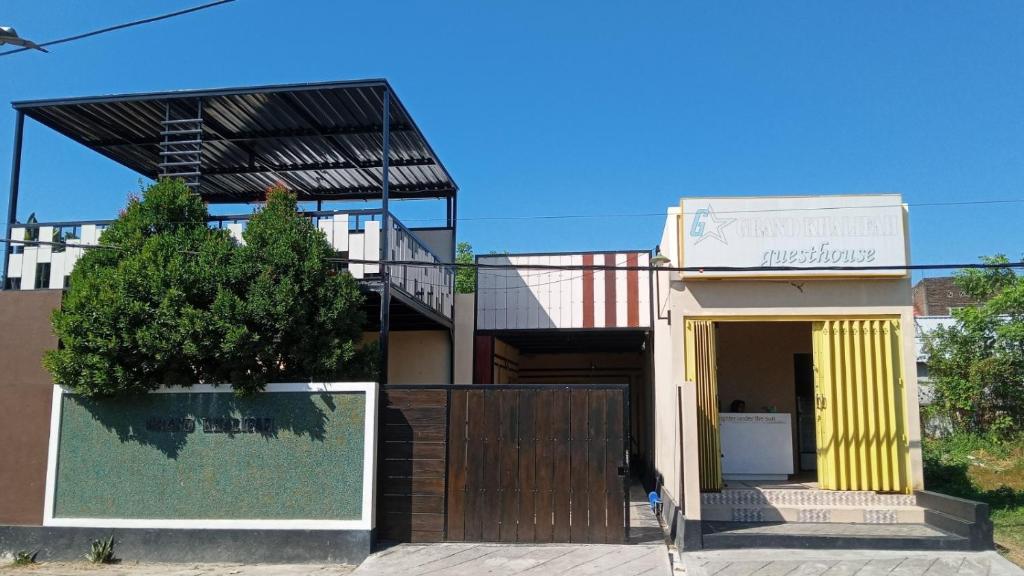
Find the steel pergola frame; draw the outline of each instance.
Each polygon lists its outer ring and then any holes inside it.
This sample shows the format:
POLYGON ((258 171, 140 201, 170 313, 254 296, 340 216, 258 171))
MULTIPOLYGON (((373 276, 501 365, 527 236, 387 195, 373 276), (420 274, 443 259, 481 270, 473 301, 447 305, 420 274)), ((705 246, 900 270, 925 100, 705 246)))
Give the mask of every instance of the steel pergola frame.
MULTIPOLYGON (((317 201, 318 211, 326 200, 380 200, 382 213, 381 240, 380 326, 381 384, 387 383, 391 290, 388 247, 391 224, 389 202, 393 199, 445 199, 447 229, 452 230, 452 262, 455 256, 457 186, 386 79, 361 80, 65 98, 13 102, 16 116, 6 234, 8 240, 17 217, 25 116, 153 180, 169 173, 167 167, 189 163, 193 189, 209 203, 240 203, 261 201, 267 185, 281 181, 303 201, 317 201), (180 142, 167 137, 176 133, 178 121, 199 125, 197 141, 180 142), (194 162, 167 161, 181 155, 181 144, 197 146, 199 159, 194 162), (199 117, 177 120, 172 113, 195 106, 199 117)), ((1 290, 6 288, 11 246, 4 245, 1 290)))

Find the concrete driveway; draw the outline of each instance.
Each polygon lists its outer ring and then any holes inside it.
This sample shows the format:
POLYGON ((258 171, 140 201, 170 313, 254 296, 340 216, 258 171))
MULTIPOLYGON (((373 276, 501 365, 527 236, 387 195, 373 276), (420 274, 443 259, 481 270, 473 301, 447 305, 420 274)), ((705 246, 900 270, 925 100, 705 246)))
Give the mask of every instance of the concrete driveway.
POLYGON ((664 544, 589 545, 585 544, 564 544, 531 545, 474 543, 444 543, 423 545, 411 544, 398 545, 373 555, 353 572, 353 576, 418 576, 432 574, 449 576, 512 575, 522 576, 562 574, 576 576, 595 574, 614 576, 669 576, 671 572, 667 549, 664 544))
POLYGON ((691 576, 961 576, 1024 576, 1024 571, 995 552, 936 552, 825 550, 741 549, 683 553, 678 558, 676 571, 691 576))

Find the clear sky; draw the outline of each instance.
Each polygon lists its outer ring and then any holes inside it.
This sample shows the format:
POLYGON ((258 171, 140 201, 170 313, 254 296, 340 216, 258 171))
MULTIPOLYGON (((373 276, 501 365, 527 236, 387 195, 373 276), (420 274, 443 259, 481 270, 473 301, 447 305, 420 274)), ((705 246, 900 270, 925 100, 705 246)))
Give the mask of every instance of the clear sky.
MULTIPOLYGON (((659 240, 664 218, 629 214, 662 212, 682 196, 899 192, 910 204, 967 200, 1016 199, 1018 204, 911 208, 912 259, 919 263, 966 261, 999 251, 1021 258, 1024 248, 1024 8, 1021 1, 822 2, 818 0, 761 2, 378 1, 371 2, 242 0, 199 13, 54 47, 50 54, 24 53, 0 58, 0 101, 126 92, 381 77, 389 79, 461 188, 459 236, 481 251, 541 251, 652 248, 659 240), (623 216, 569 220, 479 220, 475 217, 594 214, 623 216)), ((20 218, 35 210, 41 220, 113 217, 140 177, 29 121, 27 129, 20 218)), ((43 41, 199 4, 202 0, 107 0, 100 2, 5 0, 0 11, 0 24, 15 26, 24 37, 43 41)), ((0 182, 8 182, 14 112, 0 112, 0 182)))

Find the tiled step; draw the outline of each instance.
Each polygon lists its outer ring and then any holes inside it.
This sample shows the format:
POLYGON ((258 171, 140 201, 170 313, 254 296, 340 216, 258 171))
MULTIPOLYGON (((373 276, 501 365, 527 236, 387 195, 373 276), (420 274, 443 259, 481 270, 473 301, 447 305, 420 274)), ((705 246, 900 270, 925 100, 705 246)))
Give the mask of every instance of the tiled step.
POLYGON ((709 521, 742 522, 791 522, 814 523, 901 524, 917 524, 925 522, 925 510, 917 506, 896 506, 876 507, 850 506, 764 505, 705 505, 701 507, 702 520, 709 521))
POLYGON ((708 549, 762 548, 838 549, 937 550, 972 550, 970 540, 934 527, 922 524, 869 524, 772 523, 707 522, 703 523, 703 548, 708 549))
POLYGON ((805 489, 770 489, 752 488, 750 489, 729 489, 715 493, 701 493, 701 500, 704 505, 755 506, 802 506, 835 507, 851 506, 880 508, 917 506, 915 495, 901 494, 892 494, 864 491, 840 491, 805 489))

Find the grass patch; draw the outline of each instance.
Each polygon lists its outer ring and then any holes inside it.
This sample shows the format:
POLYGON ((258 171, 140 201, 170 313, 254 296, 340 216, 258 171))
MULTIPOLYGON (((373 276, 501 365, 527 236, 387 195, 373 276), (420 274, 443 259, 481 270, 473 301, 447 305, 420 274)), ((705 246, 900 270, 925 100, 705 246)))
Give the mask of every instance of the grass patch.
POLYGON ((979 436, 955 435, 950 437, 924 440, 923 446, 925 486, 930 490, 988 503, 995 531, 995 540, 1001 552, 1018 565, 1024 566, 1024 437, 1006 441, 979 436))

